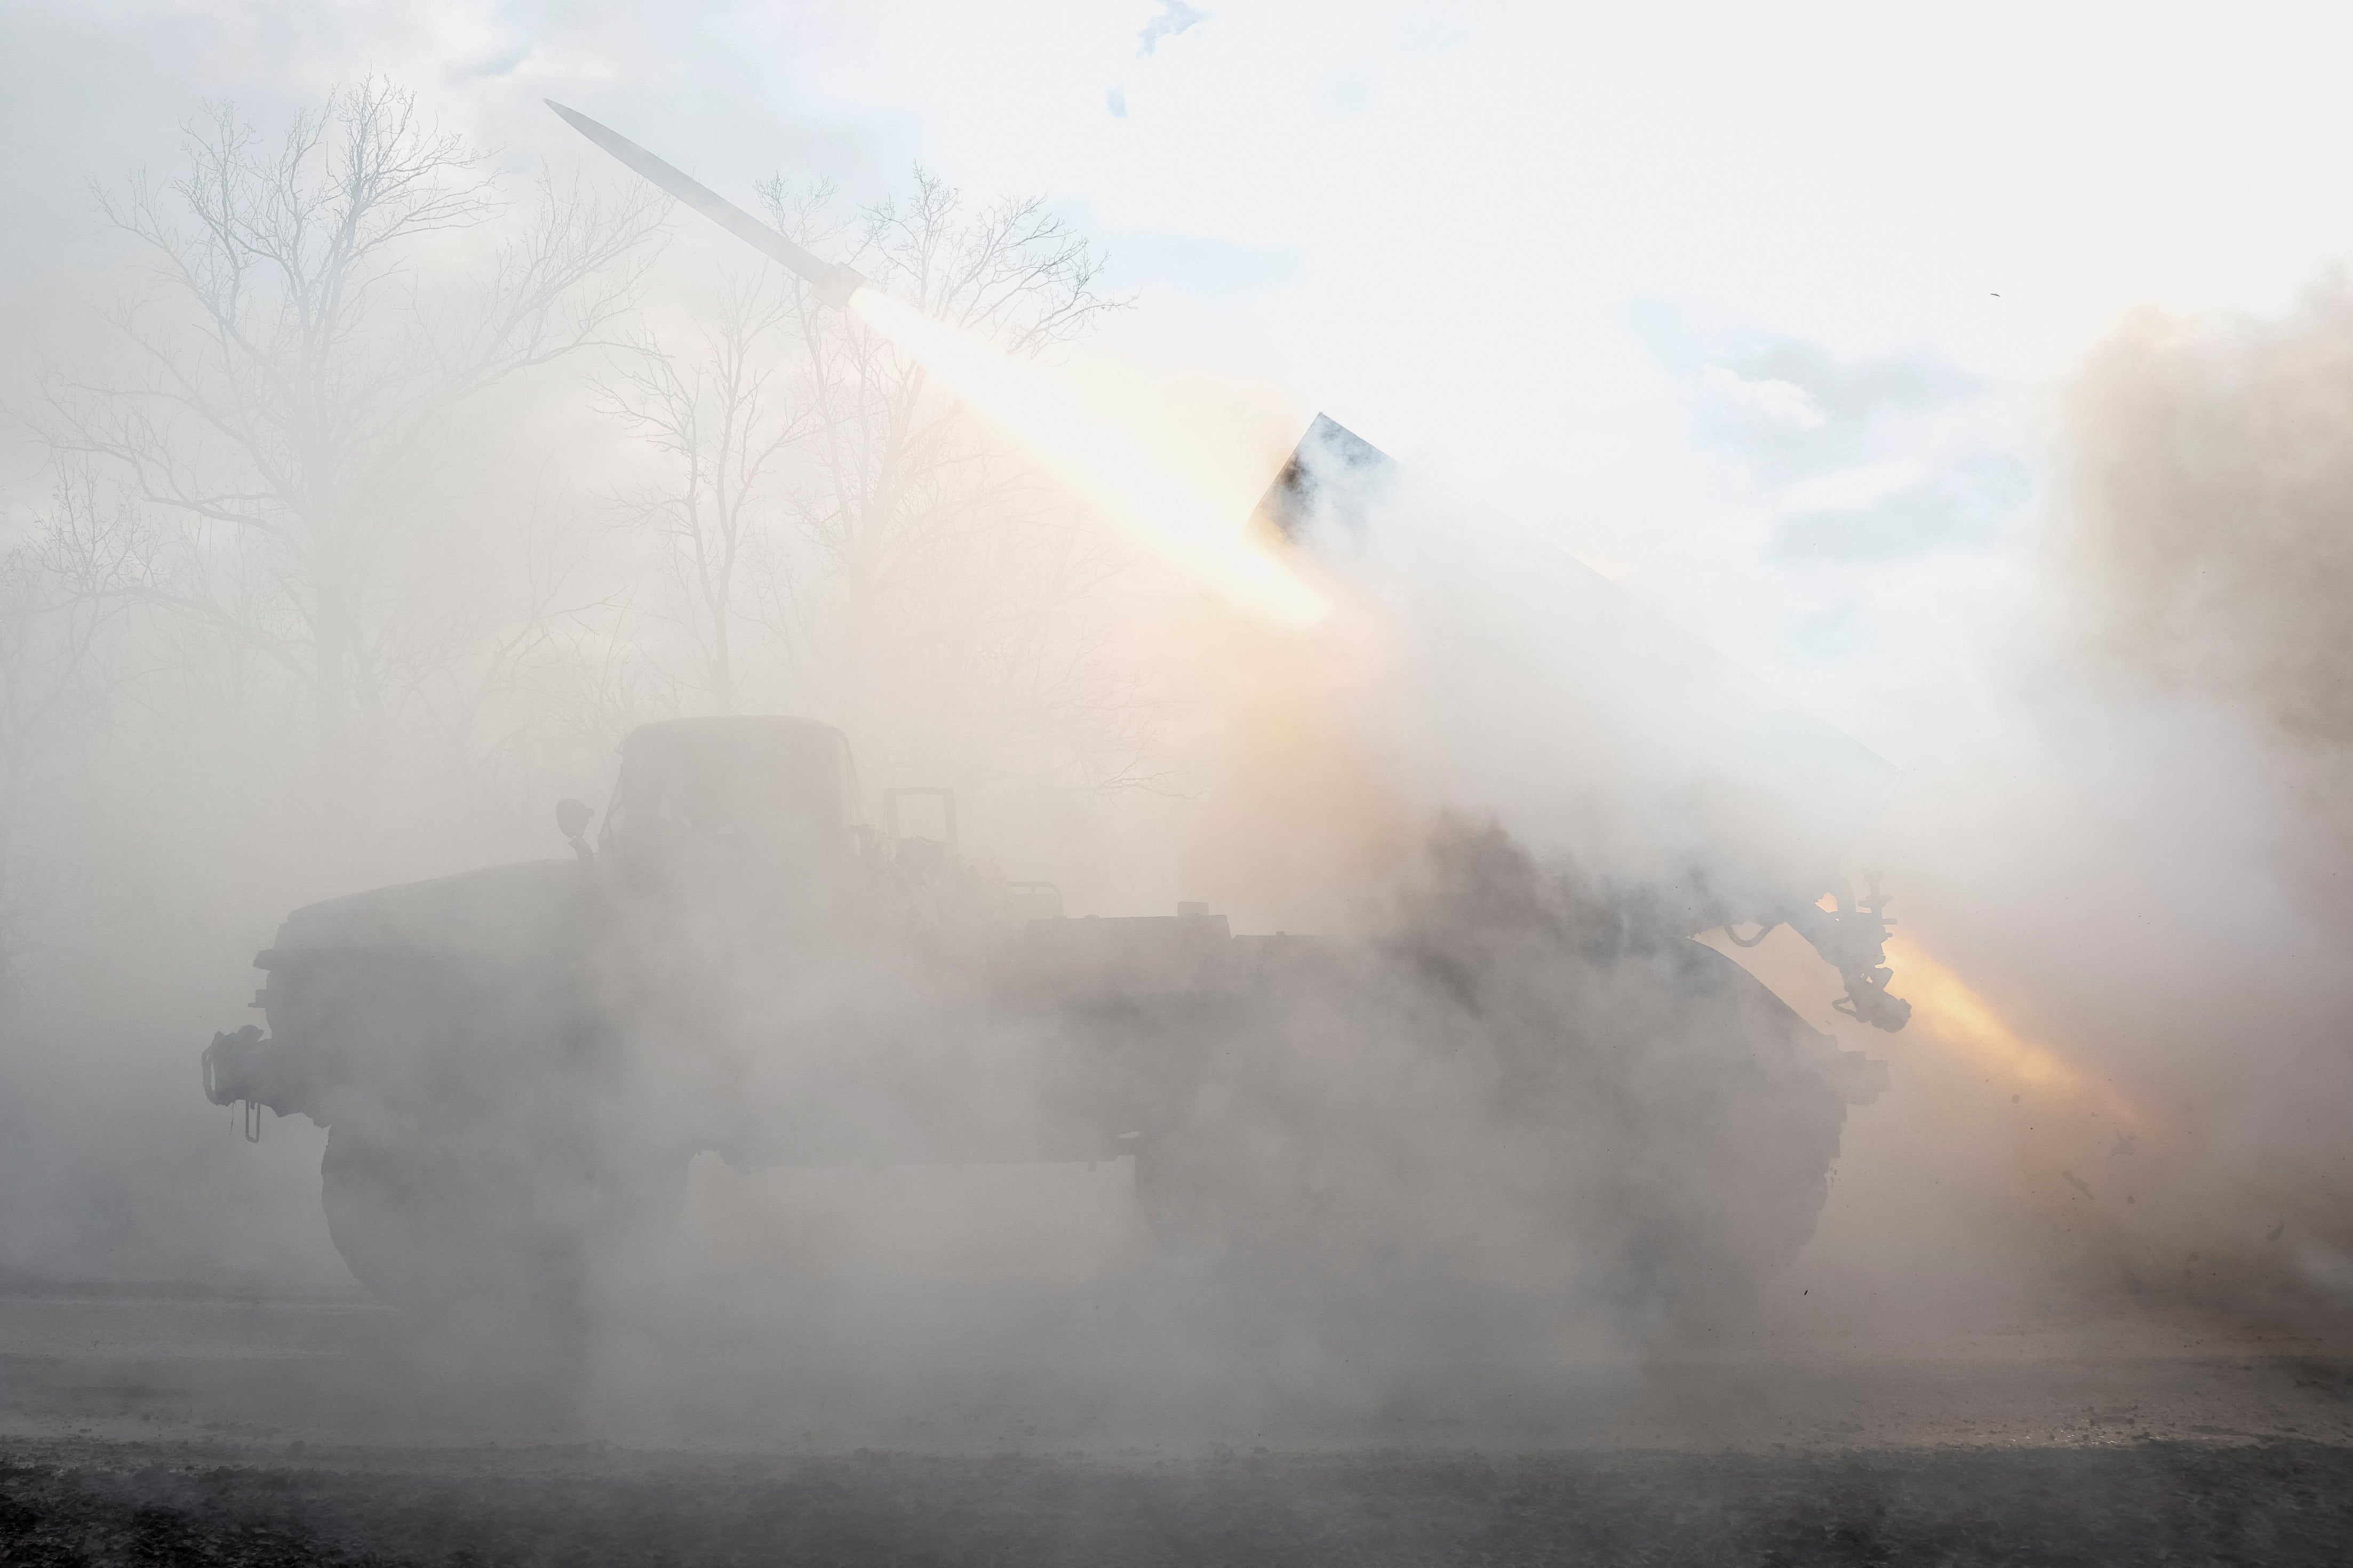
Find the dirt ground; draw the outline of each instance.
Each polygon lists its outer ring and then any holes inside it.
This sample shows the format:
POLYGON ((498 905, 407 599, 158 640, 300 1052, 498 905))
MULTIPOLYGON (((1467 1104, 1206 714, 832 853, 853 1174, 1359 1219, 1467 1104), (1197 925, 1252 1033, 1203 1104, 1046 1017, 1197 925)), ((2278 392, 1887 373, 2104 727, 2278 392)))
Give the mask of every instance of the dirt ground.
POLYGON ((43 1563, 2343 1563, 2353 1559, 2353 1354, 2331 1338, 2124 1303, 1905 1345, 1786 1331, 1646 1357, 1447 1365, 1376 1380, 1228 1369, 1163 1335, 1154 1360, 1133 1323, 1089 1337, 1103 1292, 976 1289, 857 1298, 877 1354, 860 1356, 847 1302, 797 1301, 787 1330, 712 1317, 643 1336, 562 1396, 550 1396, 521 1344, 490 1354, 355 1298, 278 1299, 152 1289, 20 1286, 0 1297, 0 1564, 43 1563))
POLYGON ((2353 1448, 2290 1438, 2236 1444, 2152 1439, 2070 1447, 1490 1456, 1399 1451, 1323 1455, 1229 1453, 1184 1458, 925 1456, 873 1452, 776 1460, 622 1455, 600 1449, 456 1450, 421 1458, 349 1451, 239 1458, 164 1445, 8 1447, 0 1458, 0 1561, 14 1563, 770 1563, 1018 1564, 1592 1563, 2343 1563, 2353 1538, 2353 1448))

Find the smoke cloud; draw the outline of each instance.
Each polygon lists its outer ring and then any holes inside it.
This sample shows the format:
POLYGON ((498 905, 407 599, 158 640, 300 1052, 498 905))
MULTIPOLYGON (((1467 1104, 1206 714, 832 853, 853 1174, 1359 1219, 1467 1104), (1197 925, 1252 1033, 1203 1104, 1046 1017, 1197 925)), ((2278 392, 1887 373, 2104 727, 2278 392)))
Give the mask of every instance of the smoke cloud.
MULTIPOLYGON (((120 250, 41 289, 92 306, 6 373, 25 423, 0 586, 1 1276, 378 1296, 401 1305, 405 1355, 516 1373, 572 1413, 637 1435, 897 1436, 941 1404, 1018 1409, 1008 1388, 1142 1429, 1306 1387, 1365 1411, 1468 1366, 1654 1358, 1820 1309, 1893 1333, 1918 1309, 2125 1288, 2272 1313, 2333 1309, 2352 1275, 2337 943, 2353 920, 2346 587, 2353 295, 2333 281, 2281 320, 2140 318, 2093 357, 2057 433, 2043 616, 1983 726, 2047 765, 1996 784, 2004 758, 1898 781, 1898 769, 1527 528, 1314 426, 1305 500, 1253 536, 1332 604, 1320 625, 1269 624, 1212 594, 943 389, 917 358, 602 186, 527 183, 421 128, 406 142, 427 194, 353 282, 358 318, 292 398, 267 374, 307 352, 299 283, 206 248, 189 198, 231 203, 290 124, 331 127, 267 111, 192 123, 188 185, 117 186, 120 250), (838 725, 855 755, 854 839, 899 900, 851 941, 808 939, 831 894, 812 879, 744 917, 755 833, 711 837, 701 876, 633 903, 611 844, 581 859, 550 824, 561 798, 614 816, 615 747, 642 725, 771 712, 838 725), (258 1018, 300 1036, 298 964, 248 969, 258 949, 361 950, 403 909, 450 951, 358 989, 367 1079, 244 1142, 195 1081, 203 1041, 258 1018), (1839 979, 1788 920, 1883 870, 1906 903, 1891 963, 1919 1016, 1892 1037, 1833 1011, 1839 979), (174 414, 160 363, 219 406, 266 407, 260 436, 174 414), (535 966, 540 917, 595 924, 575 971, 535 966)), ((1309 414, 1266 386, 1190 384, 1187 414, 1142 357, 1082 346, 1116 311, 1093 247, 1048 202, 992 199, 920 174, 883 201, 774 182, 765 216, 905 302, 1036 368, 1243 517, 1309 414)), ((1932 355, 1853 360, 1781 338, 1691 378, 1715 399, 1697 440, 1780 485, 1877 462, 1883 427, 1968 407, 1983 389, 1932 355)), ((1944 561, 2009 540, 2025 469, 1968 430, 1955 465, 1759 522, 1757 557, 1794 572, 1944 561)), ((1174 5, 1145 33, 1183 42, 1199 13, 1174 5)), ((378 82, 365 112, 417 107, 378 82)))
POLYGON ((2174 1155, 2215 1181, 2178 1252, 2208 1265, 2223 1250, 2222 1279, 2287 1279, 2328 1299, 2345 1289, 2344 1163, 2313 1113, 2348 1092, 2335 1020, 2344 1002, 2341 969, 2328 957, 2353 920, 2345 790, 2353 756, 2353 653, 2341 601, 2353 564, 2345 517, 2353 310, 2341 272, 2331 271, 2278 316, 2141 311, 2092 354, 2066 410, 2063 525, 2053 538, 2053 574, 2069 611, 2067 641, 2102 701, 2134 715, 2110 732, 2133 734, 2148 766, 2177 748, 2211 747, 2210 760, 2170 780, 2116 778, 2114 786, 2142 797, 2136 812, 2173 838, 2186 893, 2207 907, 2186 921, 2204 945, 2194 963, 2233 1004, 2225 1014, 2192 1002, 2211 1045, 2161 1050, 2158 1101, 2211 1094, 2203 1124, 2174 1155))
MULTIPOLYGON (((2094 358, 2077 397, 2071 454, 2081 509, 2067 563, 2087 576, 2091 644, 2122 681, 2181 693, 2246 714, 2265 748, 2298 777, 2290 806, 2297 829, 2325 833, 2337 851, 2347 824, 2335 788, 2353 741, 2353 665, 2342 607, 2353 573, 2353 534, 2346 528, 2347 415, 2353 390, 2353 293, 2338 274, 2317 283, 2295 310, 2275 320, 2147 314, 2118 333, 2094 358)), ((2327 883, 2345 861, 2341 853, 2312 855, 2283 842, 2280 862, 2336 904, 2331 919, 2344 919, 2343 889, 2327 883)))

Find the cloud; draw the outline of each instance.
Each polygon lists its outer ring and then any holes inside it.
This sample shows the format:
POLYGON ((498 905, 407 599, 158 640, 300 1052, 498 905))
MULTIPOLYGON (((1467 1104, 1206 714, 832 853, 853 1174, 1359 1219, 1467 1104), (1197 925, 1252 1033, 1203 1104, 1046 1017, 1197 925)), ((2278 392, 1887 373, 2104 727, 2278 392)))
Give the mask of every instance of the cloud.
POLYGON ((1326 112, 1337 117, 1351 117, 1366 114, 1373 109, 1377 96, 1377 82, 1371 72, 1364 68, 1335 72, 1326 78, 1321 91, 1321 103, 1326 112))
POLYGON ((1394 36, 1398 51, 1411 57, 1430 57, 1450 52, 1469 43, 1476 30, 1473 23, 1462 8, 1443 5, 1434 5, 1411 11, 1398 20, 1394 36))
POLYGON ((1808 338, 1751 327, 1707 323, 1672 301, 1644 300, 1629 308, 1625 322, 1653 362, 1682 383, 1695 445, 1735 457, 1758 483, 1775 487, 1885 460, 1908 439, 1905 427, 1963 409, 1987 395, 1983 383, 1937 353, 1917 349, 1857 358, 1843 356, 1808 338))
POLYGON ((1162 11, 1151 19, 1138 35, 1140 57, 1153 57, 1162 38, 1181 35, 1208 19, 1209 13, 1183 0, 1161 0, 1162 11))
POLYGON ((1784 565, 1884 562, 1914 558, 1941 550, 1989 544, 1998 537, 2004 523, 2024 505, 2032 489, 2032 471, 2018 458, 1997 453, 1978 453, 1915 482, 1894 489, 1868 505, 1843 509, 1814 509, 1793 513, 1780 520, 1766 550, 1767 560, 1784 565))
POLYGON ((1979 395, 1978 383, 1931 353, 1905 353, 1847 361, 1810 342, 1762 333, 1743 333, 1691 380, 1693 432, 1699 445, 1731 453, 1762 483, 1778 485, 1883 460, 1906 441, 1905 426, 1944 413, 1979 395))
MULTIPOLYGON (((1998 395, 1985 383, 1936 352, 1915 348, 1863 356, 1847 356, 1808 338, 1751 326, 1706 323, 1683 306, 1656 300, 1636 302, 1625 318, 1635 337, 1680 385, 1694 447, 1728 461, 1729 476, 1775 521, 1761 560, 1780 567, 1899 563, 1949 550, 1987 548, 1997 542, 2034 489, 2034 469, 2026 455, 2008 449, 1998 395)), ((1852 640, 1841 632, 1809 641, 1815 650, 1852 640)))
POLYGON ((1827 418, 1804 388, 1786 380, 1750 380, 1720 365, 1711 365, 1702 378, 1711 391, 1716 392, 1773 420, 1806 428, 1820 427, 1827 418))
POLYGON ((1089 225, 1107 252, 1106 282, 1114 288, 1159 287, 1198 299, 1233 300, 1296 283, 1304 273, 1304 254, 1299 247, 1247 246, 1197 234, 1166 230, 1115 228, 1089 225))
POLYGON ((1938 355, 1916 351, 1852 360, 1841 358, 1820 344, 1798 337, 1757 332, 1744 334, 1721 362, 1747 378, 1786 381, 1800 387, 1831 416, 1862 420, 1931 413, 1978 395, 1981 383, 1938 355))

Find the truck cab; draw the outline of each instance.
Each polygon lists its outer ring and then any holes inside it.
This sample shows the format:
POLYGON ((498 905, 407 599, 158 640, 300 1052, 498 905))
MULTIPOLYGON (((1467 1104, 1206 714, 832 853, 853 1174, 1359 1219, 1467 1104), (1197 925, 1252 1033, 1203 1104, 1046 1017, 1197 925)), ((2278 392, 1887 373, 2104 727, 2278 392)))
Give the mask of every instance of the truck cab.
POLYGON ((632 902, 651 903, 673 920, 692 910, 696 925, 716 922, 749 935, 813 939, 837 925, 859 874, 862 843, 858 783, 848 743, 839 730, 814 720, 771 716, 727 716, 672 720, 640 726, 621 743, 621 768, 599 834, 595 857, 617 893, 632 902))

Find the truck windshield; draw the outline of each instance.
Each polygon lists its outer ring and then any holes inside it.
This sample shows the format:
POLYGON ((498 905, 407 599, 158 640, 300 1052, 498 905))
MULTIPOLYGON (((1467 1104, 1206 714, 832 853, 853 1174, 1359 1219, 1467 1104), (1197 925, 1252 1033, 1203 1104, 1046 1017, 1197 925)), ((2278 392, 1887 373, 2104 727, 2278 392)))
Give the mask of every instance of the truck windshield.
POLYGON ((799 839, 833 837, 848 825, 852 813, 845 747, 839 733, 821 725, 765 726, 733 724, 704 729, 654 727, 633 737, 627 752, 610 826, 617 836, 667 841, 689 836, 799 839))

